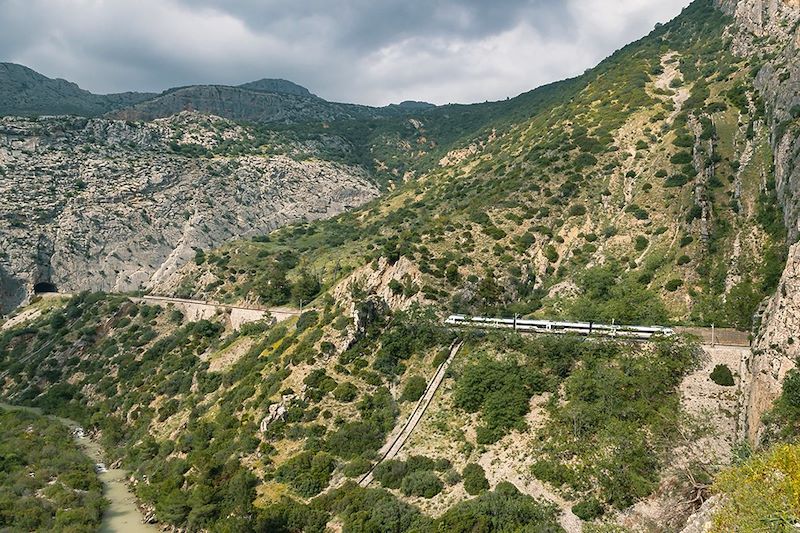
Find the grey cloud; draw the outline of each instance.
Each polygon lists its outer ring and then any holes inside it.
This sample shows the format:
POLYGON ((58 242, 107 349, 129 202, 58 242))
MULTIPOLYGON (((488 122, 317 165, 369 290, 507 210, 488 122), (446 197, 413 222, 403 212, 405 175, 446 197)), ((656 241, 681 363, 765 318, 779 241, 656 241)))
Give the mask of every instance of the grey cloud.
POLYGON ((292 80, 329 99, 380 105, 403 99, 421 99, 438 103, 478 101, 503 98, 567 76, 578 74, 621 46, 647 33, 655 23, 675 16, 690 0, 371 0, 29 0, 0 0, 0 60, 20 62, 49 76, 67 78, 92 91, 156 90, 194 83, 240 83, 263 77, 282 77, 292 80))

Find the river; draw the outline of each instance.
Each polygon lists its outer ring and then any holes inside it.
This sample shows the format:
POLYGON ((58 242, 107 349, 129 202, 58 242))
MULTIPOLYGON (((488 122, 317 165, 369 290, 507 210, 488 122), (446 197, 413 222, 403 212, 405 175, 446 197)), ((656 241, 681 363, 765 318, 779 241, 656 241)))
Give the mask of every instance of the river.
MULTIPOLYGON (((110 503, 103 516, 100 533, 139 533, 160 531, 155 526, 142 523, 143 516, 136 504, 135 497, 126 484, 127 472, 121 469, 107 469, 98 476, 103 485, 103 495, 110 503)), ((84 454, 95 463, 104 463, 103 452, 100 446, 81 432, 73 433, 76 442, 84 454)), ((81 427, 76 421, 50 415, 43 415, 70 428, 73 432, 81 427)), ((7 410, 24 411, 42 415, 41 410, 34 408, 0 403, 0 408, 7 410)))

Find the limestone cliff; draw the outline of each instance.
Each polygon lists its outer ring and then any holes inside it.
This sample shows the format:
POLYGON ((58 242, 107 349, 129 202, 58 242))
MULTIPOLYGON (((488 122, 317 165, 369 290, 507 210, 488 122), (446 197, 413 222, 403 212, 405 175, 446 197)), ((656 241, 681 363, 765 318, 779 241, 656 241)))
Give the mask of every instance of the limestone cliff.
POLYGON ((308 155, 309 149, 272 145, 274 155, 263 149, 226 153, 220 146, 246 147, 251 136, 248 130, 221 119, 185 113, 165 120, 133 124, 120 121, 57 118, 40 120, 6 118, 0 122, 0 268, 0 310, 7 311, 26 299, 37 282, 50 282, 63 292, 86 290, 129 291, 147 287, 170 274, 196 255, 195 249, 208 249, 232 238, 264 233, 289 222, 329 217, 374 198, 379 191, 362 168, 324 161, 308 155))
MULTIPOLYGON (((736 24, 732 26, 732 47, 738 55, 751 58, 755 75, 754 84, 764 102, 771 125, 775 184, 784 213, 790 243, 796 242, 800 233, 800 138, 797 120, 800 116, 800 0, 721 0, 721 7, 735 18, 736 24)), ((800 329, 800 245, 795 244, 790 249, 786 268, 777 291, 768 303, 754 345, 753 356, 749 363, 751 385, 746 403, 746 436, 752 443, 757 443, 762 430, 762 417, 780 393, 783 379, 800 353, 797 334, 800 329)))

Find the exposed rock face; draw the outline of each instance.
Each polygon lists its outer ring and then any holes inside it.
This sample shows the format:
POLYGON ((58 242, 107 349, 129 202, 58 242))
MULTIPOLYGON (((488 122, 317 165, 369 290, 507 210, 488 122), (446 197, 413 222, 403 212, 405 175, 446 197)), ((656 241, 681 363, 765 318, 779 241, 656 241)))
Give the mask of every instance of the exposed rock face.
MULTIPOLYGON (((800 0, 720 0, 720 6, 737 21, 732 30, 734 51, 743 56, 757 58, 767 56, 754 81, 766 105, 767 112, 771 117, 776 186, 784 211, 785 222, 788 229, 790 242, 795 242, 800 234, 800 138, 797 121, 800 116, 800 0)), ((750 377, 749 396, 746 403, 745 429, 747 438, 754 444, 760 439, 762 415, 772 407, 774 400, 780 395, 782 382, 787 372, 794 367, 794 360, 800 353, 797 336, 800 329, 800 246, 794 245, 790 251, 786 268, 777 291, 767 306, 749 365, 750 377)))
POLYGON ((249 131, 221 119, 184 114, 168 119, 142 124, 96 119, 0 120, 0 267, 0 310, 7 311, 26 299, 35 283, 47 280, 66 292, 85 290, 126 291, 149 287, 193 258, 196 248, 209 249, 231 238, 264 233, 289 222, 329 217, 374 198, 379 192, 363 169, 314 159, 257 153, 227 156, 203 157, 176 154, 181 148, 210 150, 224 142, 236 143, 248 141, 249 131))
POLYGON ((747 405, 747 439, 753 443, 758 443, 763 429, 761 423, 763 414, 771 408, 775 399, 780 395, 783 381, 788 371, 795 367, 795 361, 800 354, 800 244, 795 244, 790 251, 786 268, 775 296, 769 302, 759 334, 755 342, 751 367, 752 376, 747 405))

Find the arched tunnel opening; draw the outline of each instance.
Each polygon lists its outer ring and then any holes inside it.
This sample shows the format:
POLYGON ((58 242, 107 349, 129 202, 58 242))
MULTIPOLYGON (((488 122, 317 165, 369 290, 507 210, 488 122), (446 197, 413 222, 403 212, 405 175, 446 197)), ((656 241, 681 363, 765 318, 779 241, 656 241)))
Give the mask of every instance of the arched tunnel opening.
POLYGON ((50 282, 44 282, 44 281, 35 284, 33 288, 35 294, 50 293, 54 293, 58 292, 57 286, 50 282))

